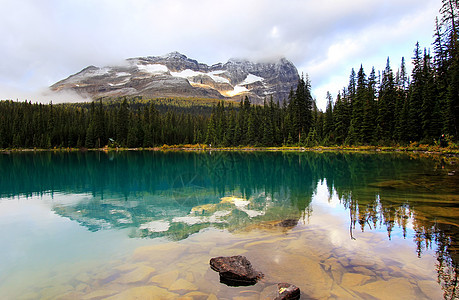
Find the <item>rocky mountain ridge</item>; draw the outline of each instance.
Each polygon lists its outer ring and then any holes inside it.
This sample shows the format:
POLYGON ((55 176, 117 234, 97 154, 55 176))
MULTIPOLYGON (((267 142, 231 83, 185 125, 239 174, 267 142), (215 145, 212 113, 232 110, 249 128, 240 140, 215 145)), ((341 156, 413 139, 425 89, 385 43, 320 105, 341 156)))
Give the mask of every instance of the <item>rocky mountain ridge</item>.
POLYGON ((189 58, 179 52, 173 52, 163 56, 153 56, 133 58, 128 58, 122 65, 101 67, 90 66, 71 76, 52 85, 50 89, 54 91, 74 91, 84 97, 94 98, 107 96, 111 97, 122 96, 167 97, 194 97, 232 99, 240 99, 247 94, 253 102, 260 103, 266 98, 272 96, 275 101, 283 102, 287 98, 291 88, 296 86, 299 78, 297 69, 291 62, 284 58, 268 63, 253 62, 240 59, 231 59, 227 62, 215 64, 210 66, 189 58))

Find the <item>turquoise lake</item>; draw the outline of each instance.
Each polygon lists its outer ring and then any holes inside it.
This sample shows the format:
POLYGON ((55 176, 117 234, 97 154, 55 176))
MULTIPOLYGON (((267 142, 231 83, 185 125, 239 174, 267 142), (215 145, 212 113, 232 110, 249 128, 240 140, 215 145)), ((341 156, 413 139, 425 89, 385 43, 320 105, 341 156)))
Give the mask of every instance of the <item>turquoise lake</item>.
POLYGON ((454 299, 458 297, 459 229, 459 179, 457 159, 408 154, 315 152, 176 152, 124 151, 120 152, 36 152, 0 154, 0 299, 272 299, 278 282, 287 282, 300 287, 303 299, 454 299), (209 268, 209 261, 214 256, 245 255, 256 269, 264 273, 264 278, 253 286, 233 287, 220 283, 218 274, 209 268))

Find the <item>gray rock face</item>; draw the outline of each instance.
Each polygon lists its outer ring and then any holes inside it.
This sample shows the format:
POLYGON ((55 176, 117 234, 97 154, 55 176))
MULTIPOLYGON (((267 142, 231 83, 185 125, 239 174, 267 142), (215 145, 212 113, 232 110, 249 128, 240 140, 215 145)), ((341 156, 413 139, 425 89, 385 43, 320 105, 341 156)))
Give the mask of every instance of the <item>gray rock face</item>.
POLYGON ((50 88, 54 91, 72 90, 85 97, 95 98, 105 96, 134 96, 157 97, 191 97, 240 99, 247 94, 253 103, 262 103, 263 99, 271 97, 281 103, 287 98, 291 88, 296 87, 299 77, 296 67, 289 61, 283 58, 275 62, 267 63, 257 63, 246 60, 231 59, 225 64, 220 63, 210 66, 189 58, 177 52, 173 52, 163 56, 153 56, 127 59, 124 64, 116 66, 98 67, 90 66, 75 74, 54 84, 50 88))
POLYGON ((260 272, 254 270, 249 260, 244 256, 237 255, 239 256, 221 257, 215 257, 210 260, 210 264, 211 268, 219 273, 220 277, 220 282, 230 286, 245 286, 252 285, 256 284, 259 279, 263 278, 264 275, 260 272))

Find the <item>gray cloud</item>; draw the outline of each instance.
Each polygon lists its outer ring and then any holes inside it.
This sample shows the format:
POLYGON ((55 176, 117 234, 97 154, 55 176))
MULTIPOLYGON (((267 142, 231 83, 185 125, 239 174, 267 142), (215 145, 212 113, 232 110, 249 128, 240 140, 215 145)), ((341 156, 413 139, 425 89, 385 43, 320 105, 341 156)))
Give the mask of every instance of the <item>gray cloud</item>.
POLYGON ((0 48, 0 98, 11 97, 6 94, 8 90, 24 91, 31 94, 89 65, 101 66, 121 61, 129 57, 159 55, 177 50, 195 59, 209 64, 226 61, 232 57, 242 57, 263 60, 285 56, 296 64, 301 72, 310 73, 314 91, 318 101, 325 98, 326 89, 331 89, 332 94, 344 86, 351 67, 357 67, 363 62, 368 74, 372 65, 384 65, 387 55, 397 64, 403 54, 407 59, 411 56, 414 43, 418 40, 430 43, 434 18, 441 3, 437 0, 393 0, 379 1, 357 0, 348 1, 330 0, 296 0, 276 1, 272 0, 230 1, 141 0, 131 1, 96 0, 71 0, 67 1, 51 0, 0 0, 0 34, 3 44, 0 48))

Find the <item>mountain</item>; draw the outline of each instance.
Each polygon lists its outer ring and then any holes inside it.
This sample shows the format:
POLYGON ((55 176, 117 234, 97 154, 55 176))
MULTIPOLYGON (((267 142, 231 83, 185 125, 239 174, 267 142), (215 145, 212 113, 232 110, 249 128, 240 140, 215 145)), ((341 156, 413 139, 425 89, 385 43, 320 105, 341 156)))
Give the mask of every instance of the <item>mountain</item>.
POLYGON ((287 98, 291 88, 296 86, 299 78, 298 72, 295 66, 285 58, 269 63, 257 63, 246 60, 232 59, 225 63, 220 63, 210 66, 189 58, 177 52, 173 52, 163 56, 152 56, 126 59, 123 65, 99 67, 90 66, 71 76, 52 85, 50 89, 54 91, 65 91, 72 90, 85 97, 96 98, 106 96, 137 96, 152 97, 191 97, 240 99, 247 94, 252 102, 260 103, 266 98, 272 95, 274 100, 281 102, 287 98))

